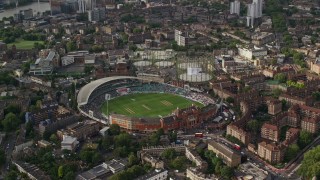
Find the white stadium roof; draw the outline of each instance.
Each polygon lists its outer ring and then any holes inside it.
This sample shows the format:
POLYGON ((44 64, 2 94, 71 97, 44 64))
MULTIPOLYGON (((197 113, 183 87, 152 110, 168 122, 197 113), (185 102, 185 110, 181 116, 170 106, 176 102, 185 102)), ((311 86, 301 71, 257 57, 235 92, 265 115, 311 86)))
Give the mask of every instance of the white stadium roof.
POLYGON ((79 92, 77 96, 77 101, 78 105, 84 105, 88 103, 89 97, 93 91, 101 85, 110 81, 122 79, 139 79, 139 78, 131 76, 115 76, 113 77, 108 77, 99 79, 91 82, 82 87, 79 92))

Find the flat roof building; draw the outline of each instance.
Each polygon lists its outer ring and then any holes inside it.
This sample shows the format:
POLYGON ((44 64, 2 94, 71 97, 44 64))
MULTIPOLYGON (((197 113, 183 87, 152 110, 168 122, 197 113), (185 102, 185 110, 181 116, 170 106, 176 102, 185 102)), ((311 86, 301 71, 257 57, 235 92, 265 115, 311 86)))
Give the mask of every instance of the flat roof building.
POLYGON ((114 174, 120 172, 124 170, 127 164, 127 161, 123 159, 112 159, 111 161, 107 162, 105 162, 87 171, 80 174, 76 177, 76 180, 85 180, 104 179, 109 179, 107 178, 114 174))
POLYGON ((219 157, 224 161, 224 163, 231 167, 233 167, 238 166, 241 162, 241 155, 238 153, 234 151, 228 147, 222 144, 215 141, 212 141, 208 143, 208 150, 210 150, 214 152, 219 157))
POLYGON ((91 169, 78 175, 76 178, 76 180, 87 180, 102 179, 107 177, 111 175, 112 175, 112 173, 108 167, 106 163, 103 163, 91 169))
POLYGON ((136 180, 166 180, 168 176, 168 171, 163 169, 157 169, 155 170, 150 172, 142 176, 135 179, 136 180))
POLYGON ((77 140, 78 139, 70 136, 64 135, 63 134, 63 139, 61 143, 61 149, 64 150, 64 149, 72 151, 76 148, 79 143, 77 140))
POLYGON ((26 163, 28 162, 13 161, 13 164, 17 167, 18 171, 23 173, 27 174, 28 177, 33 180, 49 180, 51 179, 50 176, 47 175, 41 170, 36 166, 32 164, 26 163))
POLYGON ((40 75, 51 74, 53 70, 53 65, 52 61, 56 54, 54 51, 50 51, 47 57, 45 58, 38 58, 35 63, 30 65, 30 68, 29 73, 35 75, 40 75))

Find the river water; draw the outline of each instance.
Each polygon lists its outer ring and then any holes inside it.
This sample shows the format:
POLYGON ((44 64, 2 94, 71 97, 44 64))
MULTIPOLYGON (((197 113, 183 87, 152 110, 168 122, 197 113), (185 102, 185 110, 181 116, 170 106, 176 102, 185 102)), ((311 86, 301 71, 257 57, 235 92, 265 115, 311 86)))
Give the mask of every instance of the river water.
POLYGON ((8 17, 13 16, 13 15, 21 10, 29 9, 29 8, 33 9, 34 14, 37 14, 39 12, 44 12, 50 10, 50 6, 49 2, 40 2, 39 4, 36 2, 33 3, 28 5, 27 5, 12 9, 7 9, 0 13, 0 19, 1 21, 3 17, 8 17))

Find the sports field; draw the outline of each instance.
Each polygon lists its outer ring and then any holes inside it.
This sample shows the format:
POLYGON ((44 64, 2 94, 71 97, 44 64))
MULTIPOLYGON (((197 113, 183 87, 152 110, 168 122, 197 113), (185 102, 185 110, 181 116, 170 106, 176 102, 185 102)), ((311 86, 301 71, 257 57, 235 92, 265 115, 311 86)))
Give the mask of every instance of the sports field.
MULTIPOLYGON (((126 115, 133 117, 153 117, 166 116, 172 113, 172 111, 178 107, 181 109, 188 107, 194 104, 200 107, 203 107, 203 105, 197 102, 192 101, 177 95, 161 93, 145 93, 141 94, 132 94, 123 96, 113 99, 109 101, 109 113, 114 113, 126 115)), ((107 114, 107 103, 105 102, 102 106, 102 112, 107 114)))

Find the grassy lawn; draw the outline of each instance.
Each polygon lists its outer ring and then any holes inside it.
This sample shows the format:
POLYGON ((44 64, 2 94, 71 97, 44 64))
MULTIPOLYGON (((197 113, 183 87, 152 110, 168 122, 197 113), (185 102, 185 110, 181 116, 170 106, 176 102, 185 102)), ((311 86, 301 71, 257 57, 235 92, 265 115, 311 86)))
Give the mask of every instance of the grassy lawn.
POLYGON ((10 49, 12 45, 15 44, 17 49, 32 49, 34 47, 34 43, 36 43, 34 42, 43 43, 43 41, 31 41, 21 40, 17 40, 13 43, 8 44, 8 46, 10 49))
MULTIPOLYGON (((143 94, 135 94, 127 95, 116 98, 109 101, 109 113, 114 113, 126 115, 133 117, 159 117, 159 115, 164 116, 171 114, 173 110, 179 107, 180 109, 188 107, 194 104, 200 107, 203 107, 203 105, 197 102, 192 101, 177 95, 161 93, 158 94, 154 93, 145 93, 143 94)), ((102 106, 102 112, 107 113, 107 103, 105 102, 102 106)))

